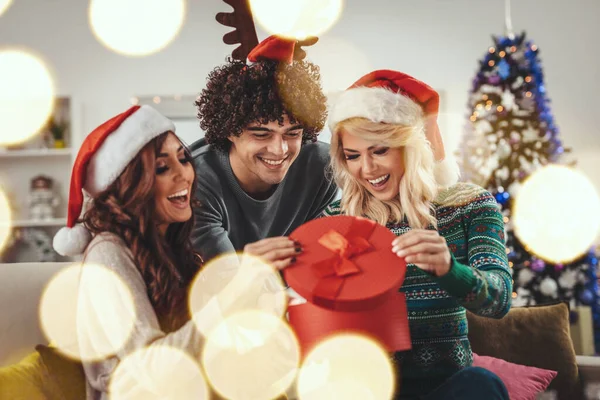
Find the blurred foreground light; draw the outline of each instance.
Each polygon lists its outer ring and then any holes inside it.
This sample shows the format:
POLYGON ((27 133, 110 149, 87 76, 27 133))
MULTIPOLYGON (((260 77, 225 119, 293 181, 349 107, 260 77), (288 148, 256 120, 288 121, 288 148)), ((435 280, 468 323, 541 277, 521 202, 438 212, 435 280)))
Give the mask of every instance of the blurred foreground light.
POLYGON ((589 251, 600 230, 600 197, 590 180, 579 171, 564 166, 549 165, 538 170, 528 177, 520 189, 513 205, 512 218, 516 235, 530 252, 547 261, 554 263, 565 263, 573 261, 589 251))
POLYGON ((186 11, 185 0, 90 0, 89 15, 90 25, 94 34, 103 45, 119 54, 130 56, 145 56, 162 50, 177 36, 183 24, 186 11))
POLYGON ((286 310, 287 297, 283 283, 277 271, 268 264, 253 256, 232 253, 215 258, 205 265, 193 282, 190 292, 189 303, 190 311, 200 331, 206 335, 215 327, 226 318, 238 312, 249 310, 260 310, 281 318, 286 310))
POLYGON ((372 340, 358 335, 345 334, 325 340, 314 348, 307 356, 303 363, 298 376, 298 396, 300 400, 327 400, 332 399, 363 400, 367 399, 380 400, 391 399, 395 388, 395 375, 387 352, 372 340))
POLYGON ((12 215, 10 205, 2 187, 0 187, 0 255, 1 255, 7 243, 12 231, 12 215))
POLYGON ((8 9, 12 3, 12 0, 0 0, 0 16, 2 16, 8 9))
POLYGON ((98 360, 114 354, 121 350, 129 338, 136 320, 133 298, 129 288, 116 273, 101 265, 89 264, 75 264, 59 271, 49 282, 42 295, 40 303, 40 318, 42 329, 47 338, 64 354, 74 359, 86 361, 98 360))
POLYGON ((250 0, 252 12, 258 22, 264 29, 273 34, 299 39, 303 39, 310 36, 319 36, 331 28, 341 15, 343 4, 342 0, 296 0, 292 1, 276 0, 250 0))
POLYGON ((111 378, 109 390, 111 400, 203 400, 209 398, 209 389, 198 365, 192 358, 181 350, 161 345, 154 345, 135 351, 120 362, 111 378))
POLYGON ((54 85, 50 72, 41 60, 29 53, 19 50, 1 50, 0 55, 0 146, 15 145, 26 141, 39 132, 49 118, 53 108, 55 93, 54 85))
POLYGON ((202 356, 202 364, 211 385, 223 396, 232 400, 267 400, 272 399, 285 392, 293 383, 298 369, 300 354, 298 343, 292 330, 281 318, 269 313, 258 311, 243 311, 228 318, 218 325, 209 335, 202 356))

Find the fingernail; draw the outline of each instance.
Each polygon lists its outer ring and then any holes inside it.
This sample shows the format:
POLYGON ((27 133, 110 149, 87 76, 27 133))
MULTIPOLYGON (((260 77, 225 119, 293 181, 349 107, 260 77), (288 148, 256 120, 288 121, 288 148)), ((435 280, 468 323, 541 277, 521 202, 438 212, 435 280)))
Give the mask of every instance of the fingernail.
POLYGON ((301 246, 300 242, 299 242, 295 240, 293 242, 296 247, 300 247, 301 246))
POLYGON ((292 264, 296 262, 296 257, 294 257, 296 256, 292 257, 290 263, 292 264))
POLYGON ((296 247, 295 250, 298 254, 299 253, 302 251, 302 248, 300 247, 296 247))
POLYGON ((398 250, 396 253, 399 257, 402 257, 407 253, 403 250, 398 250))
POLYGON ((407 263, 411 263, 414 259, 414 257, 413 256, 409 256, 405 258, 405 260, 407 263))
POLYGON ((399 247, 395 246, 392 247, 392 252, 395 253, 397 253, 400 249, 399 247))

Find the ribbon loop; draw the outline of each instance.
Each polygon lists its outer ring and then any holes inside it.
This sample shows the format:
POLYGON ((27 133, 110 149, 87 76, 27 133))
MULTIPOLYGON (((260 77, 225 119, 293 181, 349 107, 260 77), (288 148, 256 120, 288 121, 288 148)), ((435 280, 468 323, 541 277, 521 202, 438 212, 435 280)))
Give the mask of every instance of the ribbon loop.
POLYGON ((314 290, 315 294, 321 295, 330 298, 336 298, 340 292, 346 277, 361 273, 362 271, 351 259, 374 249, 368 240, 376 226, 376 222, 363 218, 355 218, 345 235, 333 229, 325 233, 318 239, 318 243, 334 253, 333 257, 313 264, 313 272, 321 279, 314 290))

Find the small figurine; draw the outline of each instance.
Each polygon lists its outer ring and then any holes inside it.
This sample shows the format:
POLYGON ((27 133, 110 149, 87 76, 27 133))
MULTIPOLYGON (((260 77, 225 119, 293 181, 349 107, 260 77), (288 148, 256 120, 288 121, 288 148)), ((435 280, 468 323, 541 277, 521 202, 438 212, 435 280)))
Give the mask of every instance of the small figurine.
POLYGON ((54 209, 59 205, 59 199, 53 191, 53 180, 49 177, 41 175, 32 178, 30 188, 30 193, 28 201, 29 207, 29 215, 32 220, 45 220, 54 218, 54 209))

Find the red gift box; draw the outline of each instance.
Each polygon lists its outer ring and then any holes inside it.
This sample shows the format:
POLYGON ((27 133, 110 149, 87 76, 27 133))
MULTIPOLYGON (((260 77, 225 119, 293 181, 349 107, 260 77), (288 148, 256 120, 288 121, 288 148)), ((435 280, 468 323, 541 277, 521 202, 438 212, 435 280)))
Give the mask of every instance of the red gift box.
POLYGON ((300 243, 303 250, 294 265, 284 270, 284 279, 297 293, 306 299, 308 303, 288 307, 289 322, 296 332, 304 355, 316 343, 333 334, 350 332, 359 333, 373 338, 389 351, 407 350, 411 348, 405 296, 398 292, 406 274, 406 263, 391 251, 392 243, 395 237, 388 229, 368 219, 344 216, 334 216, 314 220, 302 225, 291 234, 290 238, 300 243))

